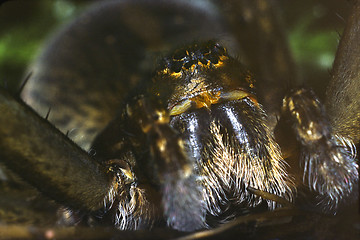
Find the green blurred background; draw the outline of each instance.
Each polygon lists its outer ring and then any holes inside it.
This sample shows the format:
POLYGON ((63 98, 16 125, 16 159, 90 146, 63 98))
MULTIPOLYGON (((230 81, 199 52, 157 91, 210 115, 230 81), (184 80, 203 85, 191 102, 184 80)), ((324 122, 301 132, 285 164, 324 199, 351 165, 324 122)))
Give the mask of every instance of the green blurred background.
MULTIPOLYGON (((15 91, 19 83, 26 74, 27 68, 37 55, 48 37, 61 25, 78 15, 85 6, 97 0, 12 0, 10 1, 2 1, 0 7, 0 84, 7 87, 11 91, 15 91)), ((350 3, 346 1, 326 0, 311 1, 307 0, 277 0, 276 3, 282 15, 282 20, 294 58, 297 64, 300 76, 305 82, 309 81, 328 78, 338 43, 344 24, 350 8, 350 3)))
POLYGON ((93 1, 83 1, 53 0, 12 0, 3 2, 0 6, 0 84, 5 85, 11 90, 16 90, 19 81, 25 77, 27 68, 41 50, 42 46, 46 43, 46 39, 60 26, 70 20, 82 11, 81 9, 93 1))

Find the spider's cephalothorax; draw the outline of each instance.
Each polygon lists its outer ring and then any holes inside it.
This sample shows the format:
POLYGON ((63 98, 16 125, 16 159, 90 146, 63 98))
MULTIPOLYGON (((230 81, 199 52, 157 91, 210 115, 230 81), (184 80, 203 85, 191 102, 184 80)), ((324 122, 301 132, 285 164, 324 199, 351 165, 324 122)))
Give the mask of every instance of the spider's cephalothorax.
MULTIPOLYGON (((242 213, 241 208, 253 208, 265 201, 248 191, 248 187, 272 193, 292 201, 293 193, 292 182, 286 171, 279 147, 274 140, 272 134, 267 126, 266 115, 253 92, 254 81, 250 73, 235 59, 228 55, 225 48, 214 42, 206 42, 192 45, 176 50, 174 54, 164 59, 146 90, 128 101, 119 117, 112 122, 96 140, 93 147, 97 152, 97 156, 103 159, 121 159, 131 165, 138 183, 144 182, 151 183, 146 187, 137 186, 138 191, 162 201, 163 205, 162 214, 169 225, 179 230, 192 230, 207 226, 212 223, 206 220, 206 216, 222 219, 242 213)), ((139 218, 134 221, 142 222, 144 218, 154 218, 147 215, 149 207, 154 208, 154 201, 146 205, 141 203, 142 200, 135 196, 131 197, 131 190, 127 201, 139 201, 138 213, 131 215, 139 218)), ((272 209, 276 207, 276 202, 266 200, 268 207, 272 209)), ((122 216, 125 209, 119 204, 118 215, 122 216)), ((128 187, 118 189, 123 195, 128 187)), ((120 225, 121 228, 134 228, 120 225)))

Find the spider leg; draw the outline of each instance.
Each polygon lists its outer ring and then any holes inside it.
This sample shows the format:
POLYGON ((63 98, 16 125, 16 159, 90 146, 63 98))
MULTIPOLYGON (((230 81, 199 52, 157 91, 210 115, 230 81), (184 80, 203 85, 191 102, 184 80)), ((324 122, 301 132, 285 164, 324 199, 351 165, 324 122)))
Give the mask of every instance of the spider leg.
POLYGON ((112 186, 103 168, 92 159, 86 152, 81 149, 60 132, 53 126, 38 115, 29 107, 23 103, 14 99, 11 95, 0 89, 0 109, 1 113, 0 120, 0 160, 7 167, 31 184, 47 196, 68 207, 89 212, 97 211, 103 208, 104 198, 108 193, 112 186))
MULTIPOLYGON (((154 201, 161 201, 163 208, 161 213, 168 226, 178 230, 187 231, 191 231, 205 227, 205 205, 202 199, 202 190, 199 184, 197 183, 198 177, 194 170, 194 165, 191 163, 185 150, 183 141, 179 134, 169 125, 170 118, 168 112, 159 104, 154 100, 141 95, 136 97, 127 103, 119 117, 113 121, 95 141, 93 147, 101 159, 108 159, 125 155, 123 151, 133 150, 134 160, 130 161, 135 175, 137 179, 136 189, 140 189, 145 183, 153 190, 150 194, 151 202, 149 205, 143 205, 135 211, 139 212, 127 214, 141 218, 149 212, 149 208, 162 209, 154 201)), ((147 218, 152 218, 159 222, 156 216, 145 216, 147 218)), ((119 212, 124 211, 123 206, 119 205, 119 212)), ((141 201, 141 199, 133 199, 136 201, 141 201)), ((122 193, 118 192, 120 198, 122 193)), ((124 191, 124 188, 119 190, 124 191)))
POLYGON ((303 169, 303 174, 302 179, 304 184, 322 196, 325 210, 336 210, 340 203, 351 195, 356 185, 358 178, 358 166, 355 160, 356 152, 353 143, 348 139, 338 135, 334 132, 326 113, 324 107, 312 91, 304 88, 292 90, 283 100, 282 113, 281 118, 279 123, 285 123, 289 125, 295 135, 296 139, 299 144, 300 158, 300 164, 303 169))
POLYGON ((356 144, 358 144, 360 140, 360 100, 359 96, 360 88, 360 82, 359 78, 360 72, 360 61, 359 57, 360 53, 360 48, 358 40, 360 37, 360 4, 358 1, 354 7, 351 15, 348 20, 347 24, 340 42, 334 63, 331 80, 327 90, 326 102, 326 106, 334 131, 341 136, 350 138, 356 144))

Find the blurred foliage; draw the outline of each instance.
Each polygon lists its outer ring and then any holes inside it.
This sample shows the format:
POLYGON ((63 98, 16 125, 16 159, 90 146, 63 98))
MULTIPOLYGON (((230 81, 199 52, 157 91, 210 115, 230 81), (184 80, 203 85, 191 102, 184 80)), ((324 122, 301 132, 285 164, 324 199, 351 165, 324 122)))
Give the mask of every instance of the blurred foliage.
POLYGON ((63 23, 68 21, 79 13, 82 7, 91 1, 76 1, 56 0, 52 1, 44 0, 16 0, 12 1, 3 1, 0 6, 0 83, 8 86, 10 90, 16 89, 18 82, 23 78, 28 66, 36 56, 45 40, 49 35, 63 23))
MULTIPOLYGON (((14 0, 3 2, 0 6, 0 83, 8 85, 9 90, 15 90, 18 83, 26 75, 27 67, 40 51, 45 39, 52 33, 62 24, 68 21, 78 14, 85 6, 96 0, 82 0, 14 0)), ((292 52, 299 69, 300 76, 303 82, 313 81, 313 79, 325 79, 329 76, 328 72, 331 68, 339 38, 341 32, 350 6, 346 1, 327 0, 304 0, 300 1, 277 0, 282 19, 292 52)), ((317 86, 320 90, 325 88, 322 86, 317 86)), ((321 85, 324 81, 318 81, 321 85)))
POLYGON ((300 77, 303 83, 311 85, 316 90, 317 94, 323 97, 325 89, 324 85, 329 79, 329 73, 331 69, 337 48, 346 20, 351 8, 351 4, 347 1, 325 0, 317 0, 291 1, 281 0, 279 5, 282 7, 283 20, 291 49, 299 71, 300 77))

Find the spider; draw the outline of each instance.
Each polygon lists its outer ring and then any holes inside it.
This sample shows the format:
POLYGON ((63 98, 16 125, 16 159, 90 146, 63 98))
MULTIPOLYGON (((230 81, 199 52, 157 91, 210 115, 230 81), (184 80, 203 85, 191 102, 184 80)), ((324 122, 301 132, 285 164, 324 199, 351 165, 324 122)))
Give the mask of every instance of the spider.
MULTIPOLYGON (((314 92, 304 87, 294 87, 289 82, 283 87, 271 85, 273 80, 259 79, 235 56, 241 54, 239 43, 210 3, 203 4, 183 1, 139 1, 110 1, 96 5, 67 26, 55 36, 37 62, 31 68, 32 74, 22 88, 22 97, 26 103, 41 113, 52 107, 46 119, 62 131, 66 136, 56 133, 60 140, 56 155, 72 155, 74 163, 45 158, 36 163, 27 160, 18 162, 3 160, 6 166, 23 177, 40 191, 67 207, 60 211, 63 224, 74 224, 80 219, 91 224, 95 222, 110 223, 120 230, 150 229, 154 226, 165 226, 182 231, 192 231, 213 227, 241 215, 282 207, 285 203, 266 196, 267 192, 293 203, 300 191, 313 205, 320 204, 321 211, 333 213, 357 197, 358 168, 355 147, 359 139, 358 119, 345 121, 341 118, 345 113, 334 106, 345 105, 338 93, 331 93, 338 84, 334 79, 329 91, 335 99, 327 102, 326 109, 314 92), (68 136, 88 154, 67 140, 68 136), (108 58, 96 58, 101 54, 108 58)), ((32 147, 24 153, 33 152, 41 156, 44 150, 32 147)), ((19 155, 10 156, 4 152, 5 159, 13 159, 19 155)), ((358 108, 356 99, 351 104, 358 108)))

